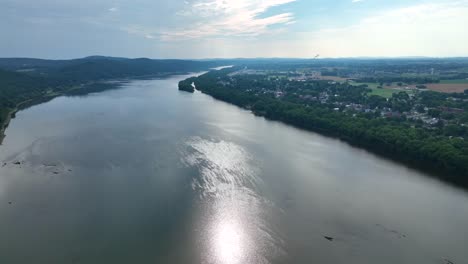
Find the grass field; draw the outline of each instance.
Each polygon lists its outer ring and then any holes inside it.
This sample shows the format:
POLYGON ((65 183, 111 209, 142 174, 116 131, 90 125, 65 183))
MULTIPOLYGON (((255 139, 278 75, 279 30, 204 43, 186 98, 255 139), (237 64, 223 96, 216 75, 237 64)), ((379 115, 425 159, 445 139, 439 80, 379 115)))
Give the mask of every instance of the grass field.
POLYGON ((366 85, 372 90, 370 93, 370 95, 374 95, 381 96, 387 98, 391 98, 394 93, 397 93, 401 91, 401 90, 394 89, 393 84, 390 86, 385 86, 384 84, 383 88, 378 88, 380 85, 377 83, 362 83, 350 82, 351 85, 357 86, 365 84, 366 85))
POLYGON ((399 90, 384 88, 370 88, 372 89, 372 93, 371 91, 370 95, 375 95, 387 98, 391 98, 394 93, 397 93, 401 91, 399 90))
POLYGON ((326 80, 338 82, 344 82, 348 80, 349 79, 335 76, 320 76, 319 78, 322 80, 326 80))

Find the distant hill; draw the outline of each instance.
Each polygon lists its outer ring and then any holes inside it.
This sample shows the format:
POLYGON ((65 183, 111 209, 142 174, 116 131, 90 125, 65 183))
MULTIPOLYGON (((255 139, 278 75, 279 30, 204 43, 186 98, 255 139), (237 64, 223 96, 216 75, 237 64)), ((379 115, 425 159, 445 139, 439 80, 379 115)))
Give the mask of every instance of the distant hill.
POLYGON ((121 78, 159 74, 166 73, 183 73, 197 71, 208 70, 209 68, 219 66, 221 62, 202 62, 178 60, 154 60, 142 58, 140 59, 117 59, 109 58, 91 59, 87 58, 75 63, 60 68, 56 74, 61 77, 82 79, 89 80, 115 78, 121 78))
POLYGON ((19 72, 34 76, 41 76, 62 79, 66 78, 78 81, 83 81, 112 78, 121 78, 154 75, 165 73, 181 73, 206 70, 213 67, 222 66, 225 61, 201 61, 179 60, 156 60, 144 58, 133 59, 99 56, 92 56, 84 58, 69 60, 49 60, 26 58, 0 58, 0 69, 19 72))

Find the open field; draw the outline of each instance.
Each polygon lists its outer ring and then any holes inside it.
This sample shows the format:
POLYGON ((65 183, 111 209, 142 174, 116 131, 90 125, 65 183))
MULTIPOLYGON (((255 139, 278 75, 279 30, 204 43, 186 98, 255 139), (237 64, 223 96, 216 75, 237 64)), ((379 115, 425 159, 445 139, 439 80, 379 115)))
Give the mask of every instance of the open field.
MULTIPOLYGON (((350 84, 356 86, 365 84, 366 86, 367 84, 369 88, 374 89, 382 89, 377 87, 381 86, 380 85, 379 83, 361 82, 349 81, 350 84)), ((402 88, 400 87, 395 83, 391 83, 390 85, 384 84, 382 87, 382 88, 387 89, 398 89, 402 88)), ((407 85, 404 84, 402 87, 406 87, 407 85)))
MULTIPOLYGON (((430 90, 439 92, 450 93, 462 93, 468 89, 468 79, 455 79, 453 80, 441 80, 440 83, 426 84, 424 85, 430 90)), ((366 84, 369 88, 373 90, 371 94, 382 96, 388 98, 394 93, 401 91, 412 92, 409 90, 404 90, 395 83, 392 83, 390 86, 384 85, 383 88, 378 88, 379 84, 377 83, 359 83, 350 81, 350 84, 355 85, 359 85, 366 84)), ((403 84, 402 87, 406 87, 415 88, 415 85, 411 85, 403 84)))
POLYGON ((372 90, 373 91, 369 94, 371 95, 375 95, 387 98, 391 98, 394 93, 397 93, 401 91, 401 90, 392 89, 386 88, 371 88, 372 90))
MULTIPOLYGON (((406 90, 401 87, 397 86, 394 82, 389 86, 384 85, 383 88, 378 88, 380 85, 377 83, 361 83, 351 82, 349 83, 356 86, 365 84, 366 85, 372 90, 369 94, 371 95, 375 95, 380 96, 387 98, 391 98, 394 93, 397 93, 403 91, 409 93, 407 94, 411 94, 414 92, 411 90, 406 90)), ((402 86, 407 88, 407 85, 402 86)), ((410 86, 408 87, 412 87, 414 86, 410 86)))
POLYGON ((373 91, 369 94, 371 95, 375 95, 380 96, 387 98, 391 98, 394 93, 398 92, 398 90, 390 88, 387 88, 387 86, 383 86, 386 88, 378 88, 379 84, 375 83, 361 83, 351 82, 349 83, 355 86, 364 85, 366 85, 373 91))
POLYGON ((348 80, 347 78, 344 78, 336 76, 320 76, 319 79, 322 80, 328 80, 338 82, 344 82, 348 80))
POLYGON ((428 84, 426 85, 428 89, 435 91, 447 93, 462 93, 466 90, 468 90, 468 83, 462 84, 464 83, 441 83, 437 84, 428 84))

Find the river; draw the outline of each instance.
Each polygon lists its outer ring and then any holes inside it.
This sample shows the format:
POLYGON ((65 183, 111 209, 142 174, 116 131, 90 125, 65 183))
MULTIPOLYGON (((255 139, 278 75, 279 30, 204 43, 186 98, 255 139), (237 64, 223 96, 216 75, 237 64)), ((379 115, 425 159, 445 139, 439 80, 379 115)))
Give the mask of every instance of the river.
POLYGON ((370 263, 468 263, 468 194, 414 170, 379 157, 336 140, 257 117, 247 111, 200 93, 191 94, 177 91, 177 82, 188 76, 173 76, 165 79, 129 81, 118 89, 76 97, 61 97, 19 112, 10 124, 0 154, 0 263, 114 263, 210 263, 228 264, 269 263, 337 263, 355 264, 370 263))

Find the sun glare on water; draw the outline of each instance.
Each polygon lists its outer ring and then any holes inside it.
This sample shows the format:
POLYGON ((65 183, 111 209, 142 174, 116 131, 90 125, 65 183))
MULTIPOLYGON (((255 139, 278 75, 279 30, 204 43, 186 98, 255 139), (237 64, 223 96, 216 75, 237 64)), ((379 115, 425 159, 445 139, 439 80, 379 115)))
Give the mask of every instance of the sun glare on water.
POLYGON ((245 248, 244 248, 246 240, 247 239, 240 225, 234 221, 229 219, 227 219, 215 224, 213 228, 212 245, 214 256, 213 256, 217 263, 229 264, 233 264, 242 263, 243 257, 245 254, 245 248))
POLYGON ((200 138, 193 138, 187 142, 190 151, 185 155, 184 163, 189 166, 197 168, 200 174, 194 181, 192 187, 200 194, 201 214, 199 234, 203 263, 214 264, 229 264, 270 263, 265 256, 275 254, 277 250, 275 239, 269 232, 269 227, 265 226, 261 216, 263 211, 268 207, 268 203, 257 194, 256 186, 259 181, 257 177, 257 169, 251 154, 233 142, 204 140, 200 138))

